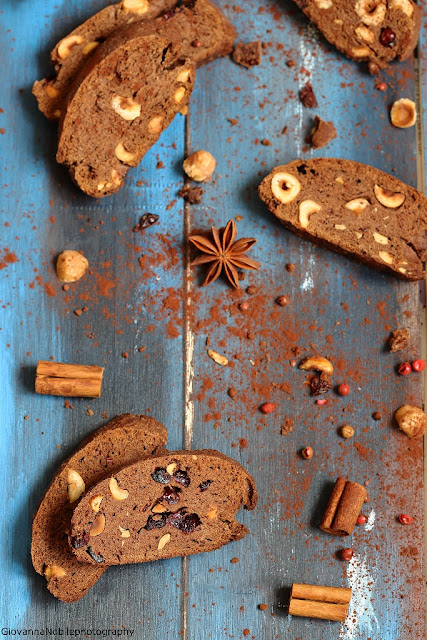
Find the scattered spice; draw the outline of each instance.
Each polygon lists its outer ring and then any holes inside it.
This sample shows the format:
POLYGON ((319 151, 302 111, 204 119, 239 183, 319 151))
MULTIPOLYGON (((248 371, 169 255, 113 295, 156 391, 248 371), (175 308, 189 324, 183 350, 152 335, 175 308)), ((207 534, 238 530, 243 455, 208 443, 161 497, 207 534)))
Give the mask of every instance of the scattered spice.
POLYGON ((354 553, 353 549, 349 548, 345 548, 340 551, 341 559, 345 561, 349 561, 353 558, 354 554, 354 553))
POLYGON ((230 220, 223 231, 212 226, 212 240, 200 235, 193 235, 189 236, 189 241, 193 243, 203 254, 195 259, 191 265, 210 264, 203 286, 210 284, 216 280, 224 270, 224 272, 228 280, 234 288, 239 288, 239 275, 237 269, 243 269, 258 270, 261 264, 246 256, 246 252, 256 243, 256 239, 252 238, 242 238, 236 241, 237 230, 234 220, 230 220))
POLYGON ((346 396, 350 394, 350 389, 349 385, 345 383, 341 383, 338 387, 337 392, 338 390, 339 395, 344 396, 346 396))
POLYGON ((287 435, 293 431, 294 426, 294 422, 291 418, 287 418, 281 428, 281 435, 287 435))
POLYGON ((308 446, 301 451, 301 455, 304 459, 309 460, 313 457, 314 453, 312 447, 308 446))
POLYGON ((400 516, 399 514, 399 522, 404 525, 408 525, 412 523, 413 522, 413 518, 409 515, 405 514, 401 514, 400 516))
POLYGON ((229 396, 234 399, 236 397, 237 393, 237 391, 235 387, 231 387, 230 389, 229 387, 228 394, 229 396))
POLYGON ((270 402, 265 402, 260 408, 263 413, 266 414, 272 413, 275 409, 275 404, 270 402))
POLYGON ((398 373, 403 376, 408 375, 411 373, 412 369, 411 364, 408 362, 403 362, 405 363, 401 363, 398 367, 398 373))
POLYGON ((417 359, 412 362, 412 369, 417 372, 422 372, 425 368, 425 361, 422 359, 417 359))
POLYGON ((133 229, 133 232, 141 232, 147 228, 155 224, 159 219, 159 215, 154 214, 150 213, 147 213, 142 216, 137 224, 133 229))

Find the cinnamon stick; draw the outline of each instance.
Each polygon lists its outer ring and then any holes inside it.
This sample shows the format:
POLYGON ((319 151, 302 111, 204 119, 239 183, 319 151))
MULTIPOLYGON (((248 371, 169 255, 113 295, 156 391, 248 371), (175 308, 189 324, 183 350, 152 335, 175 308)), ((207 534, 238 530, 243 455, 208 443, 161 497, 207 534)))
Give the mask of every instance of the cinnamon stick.
POLYGON ((352 592, 350 588, 331 587, 314 585, 300 584, 296 583, 292 585, 291 596, 289 607, 289 614, 298 616, 324 619, 336 621, 344 622, 347 616, 349 604, 352 592))
POLYGON ((100 397, 101 393, 104 368, 93 365, 68 364, 42 360, 38 362, 36 372, 35 389, 36 393, 47 395, 54 395, 70 397, 100 397))
POLYGON ((357 483, 339 477, 337 480, 331 495, 321 522, 319 526, 322 530, 333 535, 346 536, 352 533, 356 524, 357 518, 367 495, 365 487, 357 483))

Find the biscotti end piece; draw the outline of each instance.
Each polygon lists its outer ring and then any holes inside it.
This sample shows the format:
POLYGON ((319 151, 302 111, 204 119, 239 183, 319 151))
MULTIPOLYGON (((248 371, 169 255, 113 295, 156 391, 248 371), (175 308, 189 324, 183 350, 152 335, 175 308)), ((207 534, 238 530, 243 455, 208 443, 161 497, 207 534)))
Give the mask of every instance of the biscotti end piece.
POLYGON ((415 189, 403 183, 396 178, 372 167, 348 160, 328 158, 318 158, 307 160, 296 160, 286 165, 276 167, 262 182, 259 188, 260 198, 285 227, 306 239, 405 280, 419 280, 424 277, 423 264, 427 257, 427 199, 415 189))
POLYGON ((394 60, 406 60, 412 53, 418 40, 421 22, 419 7, 411 0, 355 0, 351 2, 347 0, 293 0, 317 27, 328 41, 348 57, 358 62, 367 62, 370 73, 376 73, 394 60))
POLYGON ((74 602, 82 598, 105 571, 106 566, 90 566, 79 563, 69 549, 67 537, 69 533, 73 509, 87 488, 103 479, 123 466, 162 452, 167 440, 167 432, 164 426, 153 418, 140 415, 124 414, 118 416, 96 431, 83 441, 74 454, 61 465, 54 477, 33 517, 31 552, 33 566, 38 573, 45 576, 48 590, 56 597, 65 602, 74 602))
POLYGON ((58 121, 69 89, 73 80, 98 46, 116 30, 129 24, 142 21, 148 21, 173 8, 176 4, 176 0, 122 0, 121 2, 108 6, 95 14, 59 41, 51 52, 51 64, 55 66, 55 75, 35 82, 32 91, 37 100, 40 111, 49 119, 58 121))
POLYGON ((117 192, 124 185, 124 177, 131 166, 135 167, 176 115, 187 103, 192 90, 195 74, 195 66, 193 62, 181 59, 175 42, 154 35, 139 36, 137 26, 132 25, 111 36, 109 40, 99 47, 76 80, 70 92, 60 120, 57 160, 68 168, 73 179, 83 192, 93 197, 100 198, 117 192))
POLYGON ((160 455, 123 469, 95 486, 86 494, 74 511, 71 528, 70 545, 78 561, 93 564, 121 564, 150 561, 178 556, 184 556, 215 549, 234 540, 242 539, 248 532, 247 528, 236 521, 235 515, 242 505, 249 510, 255 508, 257 497, 254 480, 241 465, 216 451, 202 450, 198 451, 180 451, 160 455), (95 512, 91 505, 95 497, 102 497, 100 509, 95 512))

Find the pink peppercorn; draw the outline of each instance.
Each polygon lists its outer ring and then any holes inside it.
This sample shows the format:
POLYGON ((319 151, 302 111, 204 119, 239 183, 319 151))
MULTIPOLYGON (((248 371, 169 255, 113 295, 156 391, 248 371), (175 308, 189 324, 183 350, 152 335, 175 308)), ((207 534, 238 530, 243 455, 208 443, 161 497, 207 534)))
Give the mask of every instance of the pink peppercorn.
POLYGON ((409 362, 405 362, 401 364, 400 364, 398 368, 398 373, 403 376, 405 375, 409 375, 411 373, 412 369, 411 365, 409 362))
POLYGON ((261 410, 264 414, 268 414, 273 412, 275 409, 275 404, 270 402, 266 402, 261 406, 261 410))
POLYGON ((413 518, 409 515, 405 514, 401 514, 400 516, 399 514, 399 519, 400 523, 404 525, 408 525, 412 523, 413 522, 413 518))
POLYGON ((422 359, 417 359, 412 362, 412 369, 417 372, 420 372, 424 370, 426 365, 424 360, 422 359))
POLYGON ((349 395, 350 391, 350 388, 348 384, 344 383, 343 383, 338 386, 338 391, 339 395, 344 396, 345 396, 349 395))
POLYGON ((357 519, 356 522, 357 525, 361 526, 367 523, 368 519, 364 514, 360 514, 357 519))

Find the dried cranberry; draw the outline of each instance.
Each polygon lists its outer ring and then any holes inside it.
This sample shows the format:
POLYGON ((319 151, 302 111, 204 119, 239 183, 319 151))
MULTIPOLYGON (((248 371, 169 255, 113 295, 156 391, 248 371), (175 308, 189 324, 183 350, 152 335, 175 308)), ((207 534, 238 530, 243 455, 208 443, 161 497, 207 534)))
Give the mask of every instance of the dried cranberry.
POLYGON ((166 487, 166 488, 161 498, 161 500, 166 502, 170 505, 173 505, 179 502, 180 498, 179 494, 179 490, 174 490, 174 489, 170 487, 166 487))
POLYGON ((199 485, 200 492, 201 490, 202 492, 208 489, 211 484, 212 484, 212 480, 207 480, 203 482, 199 485))
POLYGON ((317 399, 316 402, 317 405, 322 406, 329 404, 327 399, 317 399))
POLYGON ((327 373, 321 372, 320 376, 316 376, 311 380, 310 385, 313 396, 321 395, 328 392, 331 388, 331 383, 330 378, 327 373))
POLYGON ((170 481, 171 477, 169 473, 168 474, 165 468, 156 468, 154 472, 151 475, 152 479, 157 483, 166 484, 170 481))
POLYGON ((182 470, 178 470, 174 473, 173 478, 174 480, 186 488, 187 487, 188 487, 190 483, 190 479, 186 471, 182 470))
POLYGON ((166 524, 167 520, 167 512, 162 514, 150 515, 144 528, 148 531, 155 529, 159 529, 163 528, 166 524))
POLYGON ((381 45, 392 48, 395 45, 396 35, 390 27, 386 27, 381 30, 379 41, 380 40, 381 45))
POLYGON ((75 549, 79 549, 87 545, 90 539, 90 535, 87 531, 81 538, 73 537, 71 539, 71 546, 75 549))
POLYGON ((96 554, 92 549, 90 546, 89 546, 86 551, 91 558, 97 563, 101 563, 105 562, 105 561, 104 557, 100 554, 96 554))
POLYGON ((193 513, 194 514, 188 514, 184 519, 182 523, 179 528, 179 530, 185 533, 192 533, 197 527, 201 525, 201 521, 197 514, 193 513))
POLYGON ((184 519, 184 514, 181 510, 175 513, 170 513, 167 517, 167 524, 176 528, 179 529, 184 519))

